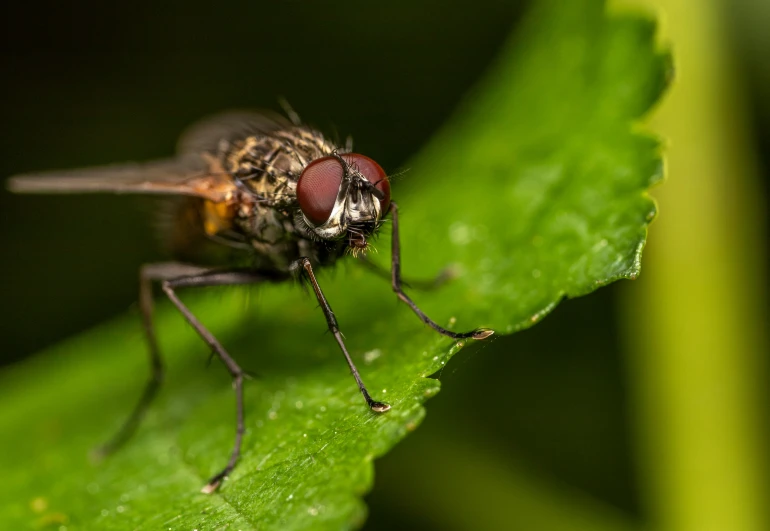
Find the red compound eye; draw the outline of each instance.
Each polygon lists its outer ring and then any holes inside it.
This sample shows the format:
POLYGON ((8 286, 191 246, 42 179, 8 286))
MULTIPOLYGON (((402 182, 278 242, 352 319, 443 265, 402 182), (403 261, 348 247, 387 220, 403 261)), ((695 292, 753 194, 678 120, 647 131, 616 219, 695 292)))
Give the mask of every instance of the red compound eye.
POLYGON ((323 225, 330 218, 343 179, 344 169, 339 160, 331 156, 327 156, 313 161, 304 169, 297 184, 297 196, 301 210, 309 221, 316 225, 323 225))
POLYGON ((379 164, 369 157, 359 154, 352 153, 343 155, 343 157, 348 164, 359 171, 370 183, 374 184, 376 188, 384 194, 384 198, 381 201, 381 212, 383 216, 388 210, 391 198, 390 186, 389 181, 385 172, 379 164))

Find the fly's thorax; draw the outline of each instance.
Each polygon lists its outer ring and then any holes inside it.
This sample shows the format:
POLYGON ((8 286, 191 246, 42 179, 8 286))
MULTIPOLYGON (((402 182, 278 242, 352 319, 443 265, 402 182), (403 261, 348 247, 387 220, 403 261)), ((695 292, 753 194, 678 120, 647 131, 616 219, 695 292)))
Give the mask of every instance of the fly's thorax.
POLYGON ((226 174, 234 189, 226 205, 204 202, 201 209, 204 232, 213 240, 242 251, 249 256, 251 266, 264 270, 287 271, 291 262, 306 255, 317 265, 324 265, 332 262, 344 253, 344 248, 336 242, 320 242, 308 232, 306 226, 297 220, 298 206, 296 192, 297 182, 304 169, 315 160, 334 152, 337 148, 319 133, 306 127, 288 127, 221 142, 217 152, 205 157, 210 174, 226 174))
POLYGON ((331 259, 348 248, 363 250, 367 248, 367 240, 378 228, 389 207, 390 187, 385 171, 373 160, 363 155, 343 152, 319 133, 309 128, 294 126, 232 140, 221 144, 217 159, 220 170, 230 176, 241 192, 233 225, 257 255, 272 255, 271 260, 283 263, 297 252, 320 256, 326 252, 331 259), (300 248, 309 245, 311 249, 300 248))
POLYGON ((245 189, 253 194, 261 203, 272 207, 285 208, 295 204, 297 182, 304 168, 313 161, 337 150, 335 145, 325 139, 321 133, 308 128, 298 126, 278 130, 262 135, 251 136, 228 144, 221 154, 223 166, 245 189))

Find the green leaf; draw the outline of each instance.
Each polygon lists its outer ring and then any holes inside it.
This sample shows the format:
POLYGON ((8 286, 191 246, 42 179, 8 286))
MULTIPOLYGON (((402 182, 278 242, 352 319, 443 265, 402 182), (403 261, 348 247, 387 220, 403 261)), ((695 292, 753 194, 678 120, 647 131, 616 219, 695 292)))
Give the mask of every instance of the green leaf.
MULTIPOLYGON (((225 464, 234 433, 234 398, 227 375, 217 362, 204 371, 205 347, 169 304, 159 303, 156 322, 168 367, 168 383, 142 427, 124 450, 100 463, 89 462, 89 449, 115 431, 135 401, 147 369, 138 315, 131 315, 70 340, 4 373, 0 380, 1 471, 0 518, 4 528, 177 529, 280 529, 356 527, 365 520, 362 498, 373 482, 373 461, 418 426, 425 414, 423 403, 439 391, 439 381, 430 378, 462 347, 422 326, 408 308, 395 300, 388 283, 353 263, 319 275, 345 333, 348 345, 375 399, 388 401, 394 409, 380 416, 368 411, 313 299, 293 284, 182 293, 182 298, 257 379, 246 384, 247 429, 241 462, 216 495, 198 493, 208 477, 225 464)), ((460 331, 486 325, 504 334, 531 326, 566 296, 583 295, 613 280, 637 276, 647 227, 656 210, 645 190, 662 177, 658 141, 632 132, 632 122, 646 113, 665 87, 670 70, 668 55, 654 51, 654 22, 640 17, 607 15, 600 0, 565 2, 540 0, 490 72, 444 128, 415 159, 408 174, 394 183, 394 194, 400 205, 404 274, 410 277, 428 277, 452 263, 459 277, 436 291, 412 293, 419 305, 439 322, 460 331)), ((387 264, 389 238, 383 235, 376 260, 387 264)))

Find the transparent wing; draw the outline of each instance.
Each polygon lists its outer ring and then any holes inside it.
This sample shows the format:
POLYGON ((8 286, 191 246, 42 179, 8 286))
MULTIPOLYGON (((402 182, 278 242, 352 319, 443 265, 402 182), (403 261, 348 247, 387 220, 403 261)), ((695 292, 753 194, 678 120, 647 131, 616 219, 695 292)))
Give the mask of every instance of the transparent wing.
POLYGON ((231 110, 210 116, 195 123, 182 134, 178 143, 177 150, 181 155, 205 153, 217 153, 224 144, 253 135, 263 135, 278 130, 292 127, 292 123, 278 113, 265 110, 231 110))
POLYGON ((230 197, 235 185, 232 179, 222 171, 220 164, 216 161, 216 153, 231 142, 252 135, 265 134, 292 126, 290 121, 278 114, 268 111, 235 110, 213 115, 194 124, 181 135, 178 145, 178 158, 142 163, 135 163, 27 174, 12 177, 8 182, 8 188, 15 193, 66 194, 95 193, 124 193, 198 196, 216 202, 225 201, 230 197))
POLYGON ((80 169, 25 174, 11 177, 8 182, 9 191, 20 193, 61 194, 106 193, 123 193, 197 196, 216 202, 226 201, 234 186, 232 180, 225 174, 214 174, 210 172, 203 158, 189 156, 170 160, 163 160, 138 164, 133 163, 93 167, 80 169))

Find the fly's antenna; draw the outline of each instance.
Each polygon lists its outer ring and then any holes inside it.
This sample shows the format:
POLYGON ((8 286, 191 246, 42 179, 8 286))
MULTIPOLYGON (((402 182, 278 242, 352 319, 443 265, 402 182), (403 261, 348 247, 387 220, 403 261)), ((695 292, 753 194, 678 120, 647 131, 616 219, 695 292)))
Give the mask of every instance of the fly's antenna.
POLYGON ((363 186, 368 191, 380 201, 384 201, 385 197, 385 193, 375 187, 380 181, 375 182, 374 184, 367 180, 362 182, 363 186))

